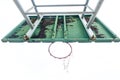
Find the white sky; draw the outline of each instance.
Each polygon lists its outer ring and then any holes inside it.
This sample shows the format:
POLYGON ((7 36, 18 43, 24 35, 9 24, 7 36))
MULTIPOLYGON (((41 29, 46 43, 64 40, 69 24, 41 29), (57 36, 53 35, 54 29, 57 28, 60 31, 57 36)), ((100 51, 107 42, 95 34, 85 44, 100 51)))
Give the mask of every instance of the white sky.
MULTIPOLYGON (((70 59, 70 63, 68 69, 69 72, 66 72, 63 68, 63 60, 58 60, 51 57, 48 52, 48 47, 50 43, 4 43, 0 42, 0 80, 51 80, 120 80, 120 43, 93 43, 95 42, 89 43, 71 43, 72 47, 73 47, 73 51, 72 55, 70 59)), ((13 0, 0 0, 0 11, 1 9, 0 18, 1 25, 0 30, 0 39, 2 38, 16 26, 19 22, 23 20, 23 18, 21 14, 18 10, 13 2, 13 0)), ((114 32, 120 37, 120 28, 119 30, 120 24, 119 26, 120 11, 119 6, 120 8, 119 1, 120 0, 105 0, 97 16, 98 17, 114 32)), ((75 3, 73 2, 78 1, 80 0, 75 0, 71 2, 70 1, 60 0, 54 0, 55 2, 62 3, 60 2, 68 3, 66 2, 75 3)), ((55 49, 59 50, 56 45, 55 49)), ((51 1, 47 0, 51 3, 53 3, 51 1)))

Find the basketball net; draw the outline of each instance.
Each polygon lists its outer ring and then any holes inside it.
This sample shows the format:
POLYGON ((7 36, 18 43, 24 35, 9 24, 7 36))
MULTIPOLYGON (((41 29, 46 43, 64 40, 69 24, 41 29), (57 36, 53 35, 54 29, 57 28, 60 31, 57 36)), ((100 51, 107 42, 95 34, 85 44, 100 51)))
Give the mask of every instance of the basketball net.
POLYGON ((56 59, 64 60, 63 61, 64 71, 65 69, 68 73, 68 67, 70 62, 70 58, 72 53, 72 47, 69 43, 65 43, 58 42, 54 43, 51 43, 49 46, 48 51, 50 55, 51 56, 56 59), (67 44, 67 45, 66 46, 66 44, 67 44))

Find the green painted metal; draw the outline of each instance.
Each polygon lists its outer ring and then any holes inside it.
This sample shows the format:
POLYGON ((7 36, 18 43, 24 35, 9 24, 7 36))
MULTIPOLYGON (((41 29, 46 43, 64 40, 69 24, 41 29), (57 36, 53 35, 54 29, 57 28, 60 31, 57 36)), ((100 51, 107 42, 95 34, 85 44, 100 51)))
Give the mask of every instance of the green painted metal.
MULTIPOLYGON (((46 31, 46 37, 44 38, 32 38, 28 41, 33 42, 37 42, 46 41, 44 42, 48 41, 52 42, 57 41, 72 42, 77 42, 75 41, 82 42, 88 42, 90 41, 87 33, 85 30, 81 21, 79 18, 80 17, 76 15, 74 16, 56 16, 55 23, 56 24, 52 24, 45 27, 47 28, 46 31), (47 35, 52 35, 48 37, 47 36, 47 35), (49 27, 50 29, 48 29, 49 27), (51 25, 51 28, 50 27, 51 25)), ((44 17, 44 19, 48 19, 52 17, 52 16, 50 17, 44 17)), ((33 33, 33 37, 35 36, 33 33)), ((37 32, 37 30, 34 31, 37 32)))
MULTIPOLYGON (((100 24, 98 24, 100 27, 99 28, 102 31, 100 32, 101 34, 104 33, 105 39, 103 41, 105 41, 106 42, 107 40, 110 41, 111 40, 111 41, 119 42, 120 40, 117 36, 117 35, 115 35, 105 24, 101 22, 98 18, 96 18, 96 22, 100 24), (106 39, 106 40, 105 40, 106 39)), ((100 39, 98 38, 96 41, 99 41, 100 39)))
MULTIPOLYGON (((115 42, 119 42, 120 40, 107 26, 97 18, 95 18, 95 20, 91 27, 90 27, 93 31, 96 36, 96 40, 94 41, 99 42, 109 42, 114 41, 115 42)), ((87 18, 85 19, 89 19, 90 15, 86 15, 85 17, 87 18)))
POLYGON ((23 21, 18 25, 10 32, 1 40, 4 42, 8 42, 6 41, 13 42, 24 42, 24 36, 26 32, 30 29, 29 25, 24 21, 26 20, 23 21))
MULTIPOLYGON (((23 21, 14 29, 7 35, 1 40, 4 42, 8 42, 6 41, 13 42, 26 42, 24 41, 31 42, 54 42, 58 41, 67 42, 89 42, 93 41, 98 42, 110 42, 114 41, 115 42, 119 42, 120 40, 112 31, 108 29, 106 25, 101 22, 97 17, 94 22, 90 28, 91 28, 96 36, 96 38, 95 40, 91 40, 88 35, 81 20, 78 15, 61 15, 59 16, 44 16, 41 21, 39 25, 37 27, 32 36, 29 40, 24 40, 24 36, 30 28, 30 27, 26 22, 25 20, 23 21)), ((35 16, 30 16, 32 23, 34 23, 37 17, 35 16)), ((90 16, 91 15, 86 15, 84 16, 86 20, 87 21, 88 21, 90 16)))

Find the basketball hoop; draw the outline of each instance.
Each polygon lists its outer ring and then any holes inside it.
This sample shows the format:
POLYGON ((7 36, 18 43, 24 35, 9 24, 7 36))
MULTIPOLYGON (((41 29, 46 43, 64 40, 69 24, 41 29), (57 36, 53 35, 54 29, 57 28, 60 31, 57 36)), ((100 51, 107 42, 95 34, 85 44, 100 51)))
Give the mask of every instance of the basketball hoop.
POLYGON ((49 52, 50 56, 54 57, 54 58, 56 58, 56 59, 65 59, 65 58, 68 58, 71 55, 72 52, 72 46, 69 43, 60 43, 60 42, 57 42, 58 43, 58 45, 55 45, 55 43, 52 43, 49 45, 48 52, 49 52), (55 50, 53 50, 54 49, 59 46, 58 45, 59 45, 60 48, 59 48, 59 50, 61 50, 61 51, 58 51, 58 48, 57 48, 57 53, 55 53, 55 50), (66 53, 61 52, 61 51, 66 51, 68 49, 69 46, 70 51, 66 53), (61 50, 61 48, 63 48, 64 47, 64 50, 61 50), (57 53, 60 53, 58 56, 57 53), (64 44, 67 44, 66 46, 64 44), (54 47, 55 46, 55 47, 54 47), (52 49, 52 50, 51 49, 52 49), (62 55, 63 54, 63 55, 62 55))

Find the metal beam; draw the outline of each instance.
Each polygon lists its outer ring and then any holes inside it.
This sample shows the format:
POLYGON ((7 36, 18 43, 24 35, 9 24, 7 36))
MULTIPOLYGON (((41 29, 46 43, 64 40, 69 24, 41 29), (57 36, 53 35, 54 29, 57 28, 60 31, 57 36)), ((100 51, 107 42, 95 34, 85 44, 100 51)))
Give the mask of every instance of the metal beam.
POLYGON ((32 3, 34 7, 36 14, 37 12, 38 20, 40 17, 38 13, 38 9, 37 11, 36 5, 34 1, 35 0, 31 0, 32 3))
POLYGON ((76 6, 85 6, 85 4, 63 4, 65 5, 61 4, 56 5, 58 4, 54 5, 36 5, 36 7, 63 7, 76 6))
MULTIPOLYGON (((80 11, 76 12, 39 12, 38 14, 82 14, 83 12, 78 12, 80 11)), ((95 12, 84 12, 86 14, 93 14, 95 12)), ((24 13, 27 14, 37 14, 35 12, 30 12, 28 13, 24 13)))
POLYGON ((91 15, 93 16, 90 17, 90 19, 88 23, 87 28, 90 28, 91 24, 93 23, 98 12, 104 0, 99 0, 99 1, 95 9, 95 13, 91 15))
POLYGON ((66 32, 67 31, 66 24, 66 16, 64 14, 64 31, 66 32))
POLYGON ((26 11, 24 12, 28 12, 32 10, 33 8, 33 6, 26 11))
POLYGON ((13 0, 17 7, 20 11, 28 24, 30 25, 31 29, 33 29, 33 25, 30 19, 28 18, 30 17, 27 17, 21 5, 18 0, 13 0))
POLYGON ((38 26, 43 17, 42 15, 39 20, 38 18, 34 24, 34 25, 33 29, 29 29, 29 31, 25 34, 24 39, 27 40, 31 37, 38 26))
POLYGON ((64 38, 67 39, 67 31, 66 20, 66 16, 64 14, 64 38))
POLYGON ((83 24, 85 29, 88 34, 88 35, 91 40, 95 40, 96 38, 95 34, 94 33, 90 27, 88 30, 86 23, 87 25, 87 22, 84 17, 82 19, 80 14, 79 17, 83 24))
POLYGON ((83 18, 87 8, 87 6, 89 2, 89 0, 86 0, 85 6, 82 14, 82 18, 83 18))
POLYGON ((88 5, 87 4, 87 8, 88 8, 93 12, 95 11, 88 5))
POLYGON ((55 25, 54 24, 53 34, 52 38, 55 38, 56 36, 57 26, 58 20, 58 16, 56 16, 55 25))

